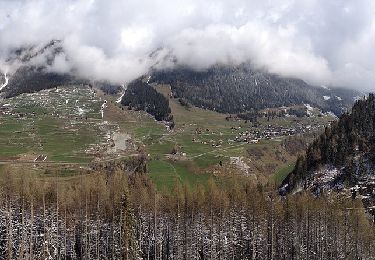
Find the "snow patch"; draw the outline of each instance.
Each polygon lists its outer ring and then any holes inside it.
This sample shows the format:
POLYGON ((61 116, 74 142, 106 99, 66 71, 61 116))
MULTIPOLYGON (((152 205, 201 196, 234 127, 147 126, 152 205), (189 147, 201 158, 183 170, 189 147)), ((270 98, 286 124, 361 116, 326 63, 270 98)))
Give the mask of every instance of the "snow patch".
POLYGON ((331 99, 331 97, 329 96, 323 96, 323 99, 326 101, 331 99))
POLYGON ((332 117, 336 119, 338 119, 338 118, 333 112, 329 111, 330 112, 326 112, 325 115, 328 116, 332 117))
POLYGON ((125 94, 127 87, 126 89, 125 85, 122 85, 123 92, 121 96, 116 100, 116 103, 121 103, 122 100, 125 94))
POLYGON ((304 104, 305 108, 306 106, 307 112, 306 110, 307 115, 312 116, 313 114, 313 112, 314 108, 309 104, 304 104))
POLYGON ((6 72, 4 73, 5 83, 2 84, 0 88, 0 92, 1 91, 8 85, 9 81, 9 79, 6 72))
POLYGON ((313 185, 315 185, 317 184, 323 187, 330 187, 330 186, 337 178, 339 176, 343 174, 343 172, 335 167, 331 165, 326 165, 319 170, 314 172, 313 179, 313 185))
POLYGON ((148 84, 151 79, 151 76, 148 76, 148 78, 146 82, 148 84))
POLYGON ((309 104, 304 104, 304 105, 308 111, 311 111, 309 112, 313 111, 313 107, 309 104))
POLYGON ((82 109, 83 108, 78 107, 78 113, 80 116, 84 114, 85 114, 86 110, 82 109))
POLYGON ((102 120, 104 117, 104 109, 106 108, 107 100, 105 100, 101 107, 101 111, 100 109, 102 120))

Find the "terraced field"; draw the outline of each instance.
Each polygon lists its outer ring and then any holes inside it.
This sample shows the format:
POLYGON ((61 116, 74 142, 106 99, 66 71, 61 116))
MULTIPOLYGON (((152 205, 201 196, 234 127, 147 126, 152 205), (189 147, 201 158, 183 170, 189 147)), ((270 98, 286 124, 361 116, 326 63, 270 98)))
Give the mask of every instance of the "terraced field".
POLYGON ((300 148, 287 147, 288 137, 284 136, 266 139, 259 139, 257 143, 245 142, 237 140, 246 132, 265 131, 271 126, 293 127, 302 126, 309 130, 297 138, 309 140, 317 132, 323 129, 333 118, 326 116, 315 116, 299 118, 291 117, 267 119, 262 117, 257 125, 241 120, 226 120, 227 115, 194 107, 183 107, 177 99, 169 98, 170 90, 168 86, 154 86, 158 91, 168 97, 175 124, 173 131, 168 130, 162 122, 157 122, 149 115, 142 111, 131 111, 117 103, 118 96, 111 96, 85 86, 63 87, 30 94, 25 94, 0 102, 0 162, 52 162, 61 164, 60 175, 67 177, 74 175, 74 171, 65 164, 77 164, 86 165, 91 161, 110 160, 119 156, 144 152, 149 156, 148 171, 151 178, 160 190, 171 190, 176 182, 192 187, 205 186, 210 177, 230 183, 231 176, 251 176, 255 181, 279 183, 292 168, 300 148), (127 147, 125 151, 116 150, 116 142, 124 142, 119 147, 127 147))
POLYGON ((100 144, 106 142, 108 133, 115 130, 116 125, 106 124, 101 117, 101 109, 103 102, 102 98, 98 98, 94 91, 87 87, 77 87, 75 88, 59 88, 31 94, 25 94, 9 99, 1 101, 0 106, 1 115, 0 118, 0 158, 3 160, 38 160, 43 157, 43 160, 62 162, 83 163, 91 161, 96 156, 95 153, 100 151, 100 144))

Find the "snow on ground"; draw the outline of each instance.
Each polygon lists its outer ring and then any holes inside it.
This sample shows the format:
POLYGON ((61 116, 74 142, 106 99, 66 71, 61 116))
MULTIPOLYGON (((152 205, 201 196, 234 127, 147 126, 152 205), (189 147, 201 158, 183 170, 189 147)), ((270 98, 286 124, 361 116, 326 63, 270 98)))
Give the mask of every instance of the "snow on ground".
POLYGON ((328 112, 326 112, 325 115, 328 116, 333 117, 337 119, 339 118, 332 112, 330 111, 328 112))
POLYGON ((326 86, 325 85, 321 85, 322 88, 329 90, 330 89, 326 86))
POLYGON ((314 114, 312 113, 314 109, 313 108, 310 104, 304 104, 304 106, 305 106, 307 110, 307 114, 310 116, 311 116, 314 114))
POLYGON ((331 99, 331 97, 329 96, 323 96, 323 99, 326 101, 331 99))
POLYGON ((342 98, 338 96, 334 96, 340 101, 342 101, 342 98))
POLYGON ((82 116, 82 115, 86 113, 87 111, 79 107, 78 108, 78 115, 82 116))
POLYGON ((125 92, 123 92, 123 94, 119 97, 120 98, 116 100, 116 103, 120 103, 122 101, 123 97, 125 94, 125 92))
POLYGON ((105 100, 101 107, 100 113, 101 111, 102 120, 104 117, 104 110, 106 106, 107 102, 107 100, 105 100))
POLYGON ((120 103, 121 102, 123 97, 125 94, 127 87, 126 89, 125 85, 122 85, 123 92, 121 96, 116 100, 116 103, 120 103))
POLYGON ((315 172, 314 173, 314 181, 313 179, 314 184, 319 184, 324 186, 328 185, 335 180, 338 176, 342 174, 342 171, 333 166, 329 165, 326 165, 319 170, 315 172))
POLYGON ((4 73, 5 83, 1 85, 0 90, 1 92, 2 90, 3 89, 8 85, 9 81, 9 79, 6 72, 4 73))
POLYGON ((304 105, 308 111, 311 111, 309 112, 313 111, 313 107, 309 104, 304 104, 304 105))

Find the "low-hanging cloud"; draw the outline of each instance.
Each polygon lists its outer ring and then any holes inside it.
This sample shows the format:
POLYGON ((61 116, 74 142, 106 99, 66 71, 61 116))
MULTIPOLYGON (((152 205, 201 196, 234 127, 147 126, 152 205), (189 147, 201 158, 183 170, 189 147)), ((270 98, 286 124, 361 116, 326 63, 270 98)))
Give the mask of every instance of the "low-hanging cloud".
POLYGON ((372 49, 375 44, 375 5, 374 0, 230 0, 129 0, 125 1, 107 0, 0 0, 0 70, 10 70, 12 65, 5 62, 11 50, 24 46, 33 46, 47 43, 53 39, 61 40, 65 52, 58 55, 49 70, 63 73, 73 71, 83 77, 108 80, 118 83, 127 82, 146 73, 152 68, 159 68, 184 65, 197 69, 204 69, 218 63, 235 65, 247 62, 258 68, 282 75, 301 78, 313 84, 319 84, 358 87, 364 90, 375 90, 375 55, 372 49))

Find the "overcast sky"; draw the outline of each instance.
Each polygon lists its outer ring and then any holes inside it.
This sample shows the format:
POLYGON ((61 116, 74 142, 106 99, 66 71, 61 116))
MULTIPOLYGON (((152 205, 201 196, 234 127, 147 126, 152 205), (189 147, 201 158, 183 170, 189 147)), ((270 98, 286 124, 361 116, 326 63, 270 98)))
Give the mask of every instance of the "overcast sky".
POLYGON ((46 43, 52 39, 62 39, 66 54, 58 57, 51 69, 63 72, 73 69, 83 76, 99 79, 107 79, 120 83, 127 82, 147 72, 151 66, 167 67, 171 65, 169 57, 175 57, 179 64, 187 65, 197 69, 203 69, 217 63, 234 64, 250 62, 255 66, 281 75, 298 77, 315 84, 357 87, 366 90, 375 90, 375 0, 213 0, 53 0, 0 0, 0 66, 2 71, 9 70, 9 65, 4 62, 9 50, 16 47, 46 43))

